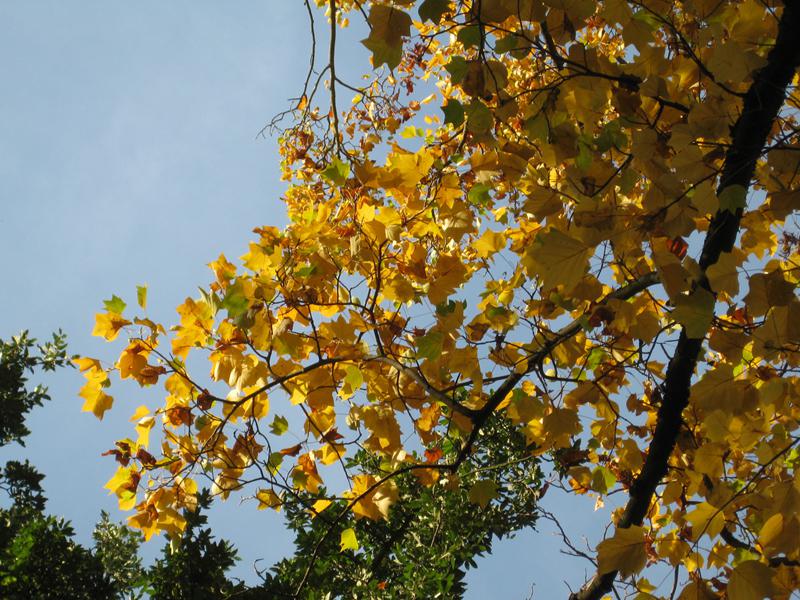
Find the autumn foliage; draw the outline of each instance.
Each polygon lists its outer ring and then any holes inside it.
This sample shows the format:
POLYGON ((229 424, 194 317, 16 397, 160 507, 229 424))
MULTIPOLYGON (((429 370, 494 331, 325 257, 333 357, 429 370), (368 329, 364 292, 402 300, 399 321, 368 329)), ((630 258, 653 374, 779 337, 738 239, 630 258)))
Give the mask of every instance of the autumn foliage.
MULTIPOLYGON (((411 472, 424 486, 450 485, 475 451, 481 429, 497 415, 525 435, 530 453, 552 463, 552 493, 626 496, 596 554, 597 574, 587 582, 576 572, 573 599, 601 598, 613 588, 637 598, 789 598, 800 586, 800 377, 800 269, 795 210, 800 208, 797 72, 800 57, 798 0, 642 0, 317 1, 309 24, 329 41, 323 60, 285 120, 280 138, 288 227, 261 226, 238 263, 221 256, 210 265, 214 278, 197 299, 186 298, 171 328, 147 320, 145 290, 139 290, 139 316, 125 316, 126 304, 114 297, 98 317, 94 333, 112 342, 123 332, 128 341, 113 366, 83 357, 85 409, 100 417, 113 405, 108 383, 116 377, 165 388, 164 404, 135 411, 134 434, 112 450, 121 466, 108 485, 147 537, 160 530, 176 536, 184 526, 181 509, 194 507, 199 481, 209 477, 222 498, 242 488, 264 508, 278 508, 292 493, 344 487, 336 497, 320 497, 307 508, 317 514, 343 498, 357 518, 384 520, 402 499, 394 478, 411 472), (337 36, 351 19, 367 22, 368 82, 344 82, 336 72, 337 36), (378 457, 382 474, 349 472, 344 460, 360 448, 378 457), (667 567, 676 573, 664 585, 647 577, 667 567)), ((489 474, 470 494, 480 506, 496 493, 489 474)), ((342 551, 359 547, 348 533, 342 551)))

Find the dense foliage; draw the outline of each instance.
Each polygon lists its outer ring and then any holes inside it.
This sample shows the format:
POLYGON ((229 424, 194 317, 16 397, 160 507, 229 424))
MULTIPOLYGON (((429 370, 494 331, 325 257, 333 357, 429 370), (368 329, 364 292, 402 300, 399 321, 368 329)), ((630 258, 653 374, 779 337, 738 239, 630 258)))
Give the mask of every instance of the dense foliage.
MULTIPOLYGON (((414 501, 407 475, 435 491, 476 468, 490 423, 504 418, 536 457, 553 461, 553 483, 565 493, 626 497, 590 561, 595 574, 586 582, 577 573, 575 599, 601 598, 612 590, 638 598, 787 598, 800 587, 800 449, 800 305, 796 209, 800 207, 797 72, 800 59, 798 0, 419 0, 316 0, 327 12, 327 46, 322 68, 312 67, 304 90, 280 127, 288 227, 259 226, 239 266, 220 255, 210 285, 178 307, 179 320, 169 330, 145 317, 145 294, 139 291, 139 316, 125 316, 126 304, 115 296, 97 317, 94 333, 112 342, 125 330, 128 340, 113 365, 84 357, 76 362, 87 378, 84 408, 101 418, 114 402, 108 387, 114 377, 165 387, 164 404, 135 412, 136 436, 116 442, 117 472, 108 484, 147 538, 160 530, 179 537, 197 497, 198 480, 210 479, 219 497, 247 487, 264 507, 279 508, 296 495, 314 497, 318 512, 340 511, 316 545, 307 570, 332 553, 372 543, 368 533, 331 546, 330 533, 350 518, 370 519, 390 537, 405 503, 414 501), (336 70, 337 46, 350 19, 364 20, 372 63, 364 81, 345 82, 336 70), (343 480, 341 493, 328 484, 335 469, 343 480), (199 359, 209 360, 210 381, 196 368, 199 359), (674 571, 669 581, 648 574, 674 571), (149 443, 158 422, 158 442, 149 443)), ((478 480, 468 492, 477 506, 500 490, 478 480)), ((307 2, 310 26, 318 39, 320 14, 307 2)))
MULTIPOLYGON (((535 523, 540 484, 538 467, 524 440, 506 421, 493 420, 482 434, 479 455, 474 457, 474 470, 451 476, 439 486, 425 486, 410 472, 396 476, 398 496, 407 500, 396 505, 386 520, 359 519, 350 511, 345 500, 336 501, 315 516, 315 510, 320 508, 311 494, 287 496, 282 505, 290 528, 295 534, 296 556, 282 561, 273 568, 261 589, 269 598, 295 598, 297 590, 307 578, 305 597, 312 600, 329 594, 329 598, 387 598, 406 599, 461 598, 467 589, 463 580, 467 568, 476 566, 475 559, 491 552, 493 540, 507 537, 535 523)), ((377 476, 383 471, 375 455, 361 451, 348 461, 348 467, 377 476)), ((456 459, 456 449, 451 447, 444 459, 456 459)))

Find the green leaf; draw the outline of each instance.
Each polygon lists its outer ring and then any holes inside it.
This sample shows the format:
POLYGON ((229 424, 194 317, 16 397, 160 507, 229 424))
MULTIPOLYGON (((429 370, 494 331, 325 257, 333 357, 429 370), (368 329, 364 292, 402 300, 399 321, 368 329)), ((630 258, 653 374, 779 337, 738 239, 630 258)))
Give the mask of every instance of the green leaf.
POLYGON ((467 123, 467 130, 476 134, 486 134, 491 128, 494 121, 493 116, 490 110, 484 103, 479 100, 474 100, 466 107, 467 123))
POLYGON ((494 48, 495 52, 500 54, 512 51, 517 47, 519 39, 515 34, 511 34, 497 40, 494 48))
POLYGON ((294 274, 298 277, 305 278, 309 277, 314 274, 317 270, 317 265, 307 265, 297 269, 294 274))
POLYGON ((454 84, 459 84, 465 78, 468 68, 468 64, 464 57, 460 56, 454 56, 446 66, 445 64, 445 69, 451 74, 451 82, 454 84))
POLYGON ((440 331, 431 331, 417 339, 417 349, 416 358, 421 359, 435 360, 440 357, 442 353, 444 336, 440 331))
POLYGON ((688 296, 680 296, 675 300, 676 307, 672 312, 671 317, 683 326, 687 337, 691 339, 701 339, 706 335, 713 319, 713 313, 715 302, 715 296, 703 288, 698 288, 688 296))
POLYGON ((142 309, 146 309, 147 299, 147 293, 148 289, 146 285, 141 286, 137 286, 137 300, 138 304, 142 309))
POLYGON ((606 494, 616 484, 617 480, 614 474, 607 468, 599 465, 592 473, 591 488, 594 491, 601 494, 606 494))
POLYGON ((500 306, 495 307, 490 307, 486 312, 487 318, 492 319, 496 317, 503 317, 509 314, 511 312, 507 308, 500 306))
POLYGON ((655 31, 661 26, 659 19, 655 14, 653 14, 648 10, 643 9, 637 11, 633 13, 632 18, 647 25, 651 29, 655 31))
POLYGON ((346 375, 343 382, 348 385, 352 391, 359 389, 364 382, 364 379, 362 371, 354 365, 348 365, 346 368, 346 375))
POLYGON ((397 68, 402 57, 402 38, 409 35, 412 19, 407 13, 389 6, 372 5, 368 18, 370 26, 370 36, 362 41, 363 45, 373 52, 372 61, 375 68, 385 63, 391 69, 397 68))
POLYGON ((202 300, 212 309, 214 315, 223 307, 220 300, 216 293, 207 291, 202 288, 198 288, 200 292, 202 300))
POLYGON ((449 0, 424 0, 419 8, 419 16, 422 21, 430 20, 434 23, 438 23, 441 19, 444 13, 448 11, 449 7, 449 0))
POLYGON ((465 117, 464 107, 459 101, 450 99, 442 108, 445 118, 445 124, 450 123, 456 128, 463 124, 465 117))
POLYGON ((276 415, 273 420, 272 424, 270 425, 270 429, 273 434, 279 436, 284 434, 288 429, 288 421, 284 416, 276 415))
POLYGON ((607 352, 603 349, 598 347, 594 347, 590 352, 586 362, 586 369, 593 370, 599 366, 608 356, 607 352))
POLYGON ((269 472, 273 476, 277 474, 282 464, 284 457, 280 452, 272 452, 269 456, 267 467, 269 472))
POLYGON ((576 166, 582 171, 586 172, 591 167, 592 161, 592 153, 588 144, 582 140, 578 140, 578 155, 575 160, 576 166))
POLYGON ((487 203, 490 201, 490 197, 489 193, 492 188, 490 185, 480 183, 473 186, 468 193, 467 197, 470 203, 477 205, 482 205, 487 203))
POLYGON ((601 133, 595 140, 598 152, 605 152, 611 148, 621 149, 627 145, 627 136, 622 132, 621 125, 619 120, 614 120, 605 125, 601 133))
POLYGON ((226 309, 230 318, 234 319, 239 316, 245 313, 249 307, 249 303, 243 292, 243 286, 241 282, 237 280, 233 285, 229 287, 221 303, 221 307, 226 309))
POLYGON ((424 137, 425 133, 423 129, 412 125, 408 125, 401 133, 401 137, 407 139, 415 137, 424 137))
POLYGON ((471 503, 479 505, 482 508, 486 508, 490 501, 497 496, 497 483, 492 480, 479 480, 469 489, 468 496, 471 503))
POLYGON ((336 185, 339 186, 343 185, 347 180, 350 174, 350 165, 336 158, 334 158, 330 165, 322 171, 322 175, 331 182, 336 185))
POLYGON ((454 313, 457 307, 457 304, 461 304, 463 309, 466 303, 458 303, 454 300, 450 300, 446 303, 441 303, 436 306, 435 311, 438 316, 446 316, 454 313))
POLYGON ((746 188, 740 185, 729 185, 718 195, 720 210, 726 210, 732 213, 736 213, 738 209, 744 209, 746 206, 746 200, 747 192, 746 188))
POLYGON ((354 529, 352 528, 348 528, 342 531, 340 541, 340 548, 343 553, 346 550, 351 550, 355 551, 359 549, 359 546, 354 529))
POLYGON ((103 302, 106 309, 109 312, 121 315, 127 305, 122 299, 115 295, 112 295, 112 298, 103 302))
POLYGON ((548 143, 550 130, 546 115, 542 111, 534 117, 530 118, 525 121, 525 130, 528 136, 535 140, 539 140, 548 143))
POLYGON ((479 46, 481 38, 481 33, 479 25, 470 25, 460 29, 457 35, 458 41, 462 43, 466 48, 477 47, 479 46))

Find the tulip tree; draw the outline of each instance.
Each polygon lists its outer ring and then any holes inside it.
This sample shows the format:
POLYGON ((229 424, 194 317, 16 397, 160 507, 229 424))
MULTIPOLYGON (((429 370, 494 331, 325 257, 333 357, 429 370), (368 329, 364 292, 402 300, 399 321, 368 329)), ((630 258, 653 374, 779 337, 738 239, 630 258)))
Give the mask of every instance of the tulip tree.
MULTIPOLYGON (((795 290, 800 276, 795 209, 800 208, 797 69, 800 58, 800 3, 796 0, 423 0, 319 0, 306 3, 315 50, 305 89, 278 121, 288 227, 259 226, 239 262, 222 256, 212 263, 213 281, 178 307, 178 320, 169 327, 148 320, 143 288, 136 311, 114 296, 98 316, 94 333, 112 342, 124 332, 127 341, 113 365, 86 357, 76 361, 86 377, 84 409, 100 418, 114 403, 108 387, 114 377, 165 388, 164 404, 135 411, 135 436, 117 442, 113 452, 122 465, 107 485, 147 537, 160 530, 177 536, 184 525, 181 510, 195 506, 199 480, 210 478, 219 497, 241 489, 263 506, 279 509, 286 498, 312 497, 307 510, 347 518, 386 520, 404 499, 395 480, 409 474, 431 488, 452 482, 480 451, 481 432, 494 417, 505 419, 526 439, 530 455, 553 463, 551 492, 625 498, 590 559, 594 575, 575 572, 570 597, 579 600, 625 594, 638 598, 787 598, 800 588, 800 423, 800 303, 795 290), (366 33, 365 79, 348 82, 337 68, 337 52, 357 20, 366 33), (378 473, 348 469, 347 459, 363 449, 382 465, 378 473)), ((490 468, 471 494, 480 505, 497 494, 490 468)), ((353 551, 358 541, 346 539, 342 551, 353 551)))

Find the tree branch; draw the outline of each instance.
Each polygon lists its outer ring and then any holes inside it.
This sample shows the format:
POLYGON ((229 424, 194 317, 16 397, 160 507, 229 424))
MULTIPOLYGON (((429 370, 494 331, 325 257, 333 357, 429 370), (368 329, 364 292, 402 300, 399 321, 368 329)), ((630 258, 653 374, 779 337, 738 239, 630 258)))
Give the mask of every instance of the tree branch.
MULTIPOLYGON (((497 389, 492 393, 487 402, 474 416, 472 430, 458 457, 456 463, 462 462, 469 452, 481 429, 494 411, 523 378, 534 370, 549 356, 553 349, 567 339, 575 335, 582 329, 583 319, 576 319, 560 330, 538 350, 529 356, 524 369, 519 372, 515 372, 506 377, 497 389)), ((612 299, 625 300, 634 296, 643 290, 659 282, 659 278, 655 272, 651 272, 628 284, 610 293, 597 304, 602 305, 612 299)))
MULTIPOLYGON (((718 196, 730 186, 738 185, 748 190, 758 160, 785 99, 786 91, 800 62, 800 45, 797 41, 797 32, 800 28, 800 0, 786 0, 775 45, 768 55, 766 65, 754 74, 753 82, 745 96, 741 114, 732 130, 732 142, 727 152, 717 192, 718 196)), ((682 420, 682 413, 689 401, 691 381, 702 349, 703 338, 689 338, 682 329, 675 352, 669 364, 665 378, 663 400, 658 412, 656 427, 643 468, 631 487, 629 499, 617 528, 641 525, 650 507, 655 490, 666 474, 668 461, 674 449, 682 420)), ((738 235, 743 209, 738 208, 734 211, 719 210, 713 218, 705 239, 700 260, 702 275, 697 285, 713 293, 705 273, 710 266, 716 264, 721 254, 732 249, 738 235)), ((570 600, 598 600, 612 588, 617 572, 599 573, 578 592, 570 595, 570 600)))

